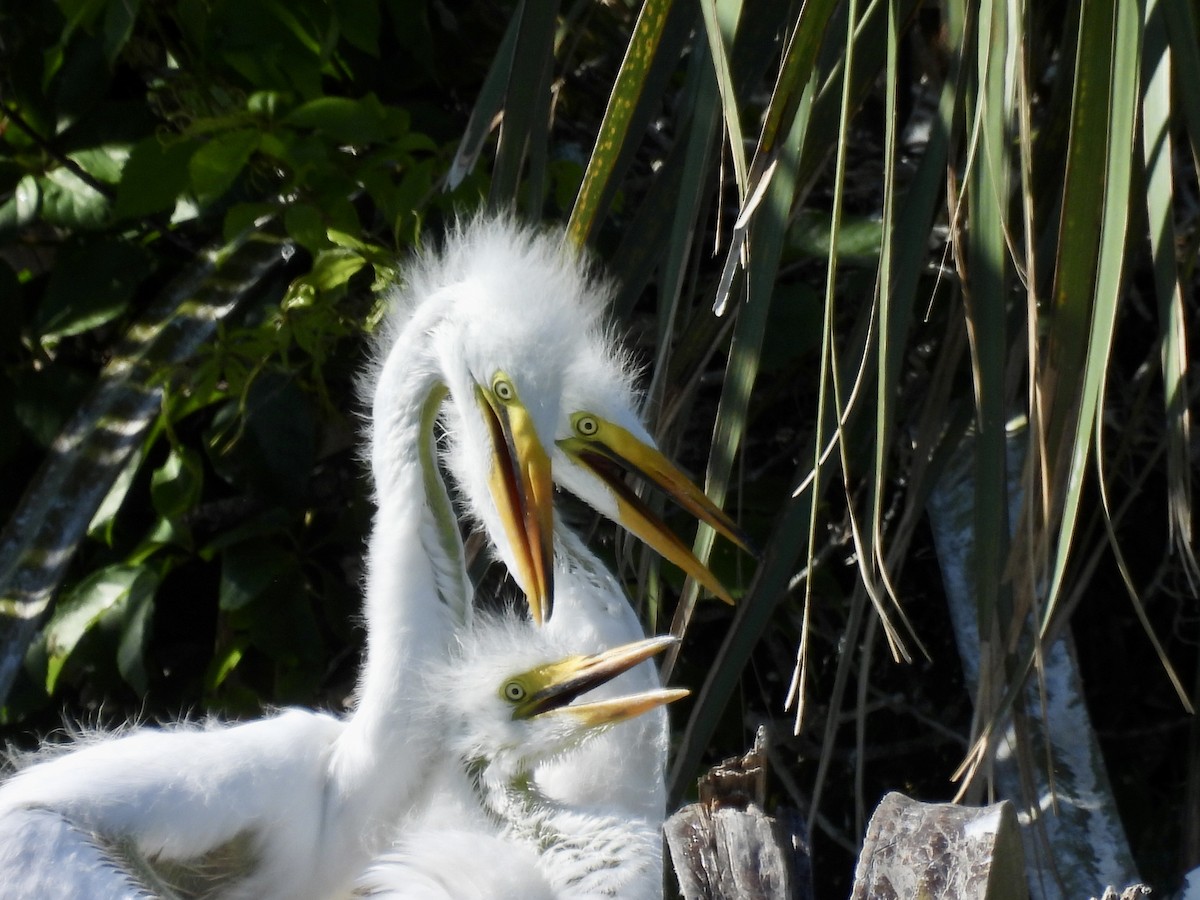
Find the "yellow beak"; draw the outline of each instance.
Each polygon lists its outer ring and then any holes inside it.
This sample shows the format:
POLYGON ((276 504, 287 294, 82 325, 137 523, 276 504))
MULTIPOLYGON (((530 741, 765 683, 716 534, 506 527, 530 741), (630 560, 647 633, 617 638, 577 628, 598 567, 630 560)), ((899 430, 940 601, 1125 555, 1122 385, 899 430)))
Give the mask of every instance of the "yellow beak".
POLYGON ((544 665, 514 677, 513 681, 529 686, 529 694, 514 708, 513 719, 525 719, 553 713, 571 715, 590 727, 617 723, 688 695, 689 691, 681 689, 660 689, 619 697, 572 705, 572 701, 581 695, 605 683, 677 642, 674 636, 661 636, 629 643, 591 656, 572 656, 560 661, 544 665))
POLYGON ((584 436, 576 423, 576 435, 556 442, 562 450, 601 479, 617 498, 618 523, 727 603, 733 604, 733 598, 712 573, 636 494, 623 480, 625 472, 632 472, 659 487, 680 506, 753 555, 757 555, 745 533, 669 460, 660 452, 637 438, 624 428, 592 415, 586 415, 592 434, 584 436))
POLYGON ((527 597, 532 619, 538 625, 544 624, 550 615, 553 599, 553 488, 550 460, 538 437, 529 411, 515 396, 503 401, 488 388, 476 385, 479 406, 491 433, 493 451, 489 485, 515 559, 514 577, 527 597))

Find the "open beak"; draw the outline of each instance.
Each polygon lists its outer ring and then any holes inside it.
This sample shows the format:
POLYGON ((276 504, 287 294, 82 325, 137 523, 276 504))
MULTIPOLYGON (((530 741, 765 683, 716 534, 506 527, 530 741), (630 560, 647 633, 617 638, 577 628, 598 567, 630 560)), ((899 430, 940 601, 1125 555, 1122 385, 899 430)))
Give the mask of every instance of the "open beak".
POLYGON ((513 711, 513 719, 526 719, 551 713, 569 714, 588 726, 599 726, 617 723, 687 696, 689 691, 682 689, 659 689, 613 698, 571 705, 573 700, 605 683, 677 642, 677 638, 667 635, 629 643, 595 655, 569 657, 561 661, 541 666, 517 678, 532 686, 533 690, 513 711))
POLYGON ((617 498, 618 523, 727 603, 733 604, 733 598, 712 573, 623 480, 626 473, 633 473, 659 487, 680 506, 751 554, 757 556, 746 534, 664 455, 623 428, 610 422, 589 416, 595 426, 590 436, 576 435, 557 442, 558 446, 573 459, 599 477, 617 498))
POLYGON ((514 577, 527 596, 532 620, 539 625, 544 624, 550 616, 553 598, 553 489, 550 460, 538 437, 529 410, 515 398, 503 402, 488 388, 476 385, 478 404, 490 430, 494 453, 489 485, 515 559, 514 577))

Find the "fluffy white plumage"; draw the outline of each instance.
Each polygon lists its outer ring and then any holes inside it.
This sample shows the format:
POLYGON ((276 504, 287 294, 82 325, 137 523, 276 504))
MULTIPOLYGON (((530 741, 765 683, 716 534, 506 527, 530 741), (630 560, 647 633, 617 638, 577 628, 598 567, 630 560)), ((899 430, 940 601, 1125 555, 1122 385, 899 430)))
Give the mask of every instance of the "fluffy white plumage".
MULTIPOLYGON (((519 846, 538 848, 536 860, 555 896, 614 896, 648 898, 661 894, 662 872, 660 828, 665 814, 664 773, 668 743, 666 711, 657 709, 593 737, 566 755, 538 754, 533 783, 535 805, 494 803, 483 818, 451 766, 442 769, 431 805, 406 823, 395 851, 375 866, 367 883, 401 897, 413 878, 444 891, 429 896, 509 896, 503 891, 479 894, 465 880, 474 872, 475 846, 503 846, 497 828, 519 846), (437 860, 435 873, 423 867, 422 860, 437 860), (546 839, 543 829, 553 830, 554 839, 546 839)), ((539 360, 543 366, 562 365, 558 378, 542 380, 559 388, 553 479, 607 516, 624 525, 631 519, 627 493, 579 459, 581 455, 623 462, 676 493, 686 480, 658 454, 638 415, 639 399, 634 387, 634 368, 600 317, 612 293, 609 286, 591 275, 584 261, 548 235, 515 228, 509 223, 484 221, 454 235, 442 258, 426 259, 427 270, 485 287, 489 305, 516 319, 527 314, 529 291, 540 297, 542 285, 556 285, 555 301, 578 319, 570 334, 570 352, 539 360), (488 265, 476 267, 477 256, 468 248, 495 243, 504 259, 517 262, 500 276, 488 265), (581 428, 580 417, 595 421, 598 435, 581 428)), ((643 628, 618 582, 570 530, 556 527, 555 606, 546 628, 549 639, 565 642, 580 652, 593 652, 643 637, 643 628)), ((654 664, 648 661, 594 691, 597 698, 662 687, 654 664)), ((492 871, 497 878, 527 877, 530 861, 524 851, 507 866, 492 871)), ((639 533, 659 546, 667 542, 664 525, 642 521, 639 533)), ((418 293, 429 290, 428 274, 412 279, 418 293)), ((452 406, 447 408, 451 433, 459 432, 452 406)), ((470 444, 459 442, 459 452, 470 452, 470 444)), ((675 557, 687 563, 687 550, 675 557)))
MULTIPOLYGON (((371 401, 370 456, 378 509, 368 549, 365 607, 368 641, 355 710, 347 720, 297 709, 241 725, 187 730, 140 729, 28 767, 0 787, 0 820, 36 807, 54 811, 72 825, 130 847, 159 868, 193 872, 201 880, 216 859, 237 861, 237 872, 222 872, 218 887, 222 897, 324 898, 341 893, 391 836, 395 819, 410 803, 438 747, 438 723, 420 714, 424 668, 447 657, 447 641, 469 610, 467 583, 447 496, 437 471, 433 413, 447 391, 461 427, 449 465, 474 516, 485 524, 506 561, 525 577, 527 593, 538 587, 539 547, 551 497, 529 495, 539 484, 532 462, 534 432, 550 433, 557 412, 555 374, 562 366, 534 364, 527 356, 547 334, 562 348, 579 315, 558 316, 548 298, 561 286, 545 284, 536 318, 501 319, 490 309, 479 279, 512 276, 507 228, 484 228, 463 252, 482 268, 468 278, 418 265, 412 287, 427 294, 422 303, 392 325, 365 386, 371 401), (534 402, 496 404, 496 373, 503 373, 534 402), (513 549, 514 533, 527 545, 513 549)), ((41 896, 42 872, 8 869, 0 877, 14 895, 41 896)), ((546 252, 546 244, 534 242, 532 252, 546 252)))
POLYGON ((13 900, 53 897, 84 897, 90 900, 154 900, 154 895, 132 875, 113 866, 114 849, 98 842, 95 834, 76 828, 56 812, 36 808, 16 811, 0 819, 0 872, 38 872, 39 876, 36 886, 11 881, 0 888, 0 895, 13 900))
MULTIPOLYGON (((619 725, 586 744, 570 762, 552 761, 538 768, 536 778, 545 794, 564 804, 638 816, 660 828, 666 812, 665 772, 669 741, 667 711, 663 708, 619 725)), ((640 399, 633 386, 633 367, 611 336, 596 334, 593 340, 581 343, 564 377, 562 409, 558 419, 552 463, 556 482, 615 522, 621 523, 620 509, 604 483, 556 444, 576 436, 574 421, 583 414, 618 423, 652 447, 653 442, 639 419, 640 399)), ((644 637, 645 629, 617 579, 570 529, 561 526, 558 530, 558 560, 564 574, 558 578, 555 610, 548 627, 556 633, 573 635, 581 647, 591 651, 644 637)), ((656 666, 650 661, 597 690, 598 697, 610 692, 660 689, 661 683, 656 666)), ((652 848, 661 883, 661 841, 652 848)))
MULTIPOLYGON (((447 757, 433 772, 422 797, 403 819, 397 844, 360 878, 358 890, 362 895, 398 898, 487 898, 543 896, 564 900, 587 897, 648 898, 660 894, 659 825, 627 814, 606 814, 559 803, 544 795, 530 776, 535 766, 551 759, 569 763, 608 726, 574 714, 578 706, 531 718, 515 718, 500 689, 517 671, 539 672, 556 659, 578 657, 576 641, 510 616, 495 618, 484 614, 464 637, 445 666, 431 669, 430 707, 425 714, 444 723, 447 757)), ((685 692, 656 691, 632 694, 664 702, 685 692)), ((605 691, 614 705, 630 698, 629 691, 605 691)), ((600 699, 594 688, 581 698, 585 703, 600 699)), ((622 682, 622 674, 604 686, 622 682)))
MULTIPOLYGON (((552 234, 517 228, 507 219, 479 219, 458 227, 440 253, 424 255, 410 267, 380 336, 362 392, 370 404, 368 441, 378 509, 368 549, 365 603, 368 644, 354 713, 346 720, 298 709, 237 726, 140 730, 35 764, 0 786, 0 831, 35 817, 69 860, 97 851, 111 864, 113 897, 123 893, 142 871, 225 897, 337 897, 395 835, 398 816, 409 822, 396 853, 447 865, 456 857, 445 835, 475 833, 472 856, 480 865, 512 846, 511 888, 489 896, 656 896, 661 882, 660 840, 666 736, 662 710, 625 724, 564 756, 579 735, 559 744, 536 723, 507 742, 497 733, 475 748, 455 743, 448 758, 441 750, 447 710, 470 711, 470 691, 431 705, 429 672, 457 666, 450 684, 486 684, 498 674, 482 663, 499 652, 478 642, 504 632, 510 649, 594 651, 643 636, 620 586, 572 533, 557 534, 559 603, 546 629, 470 628, 472 600, 452 504, 438 472, 439 456, 453 476, 468 511, 535 605, 549 601, 551 540, 549 465, 537 462, 552 437, 559 481, 605 514, 629 525, 627 493, 581 460, 597 453, 631 459, 642 474, 666 461, 651 459, 652 443, 637 418, 630 367, 602 323, 609 290, 552 234), (603 446, 585 440, 576 413, 598 414, 615 440, 603 446), (438 447, 434 421, 444 397, 449 452, 438 447), (468 760, 479 787, 446 760, 468 760)), ((14 896, 40 897, 49 876, 18 853, 0 854, 0 880, 14 896)), ((648 661, 600 690, 613 694, 658 687, 657 673, 648 661)), ((460 741, 479 731, 461 720, 450 732, 460 741)), ((640 537, 656 541, 659 527, 639 519, 640 537)), ((680 482, 658 476, 648 474, 674 493, 680 482)), ((492 721, 478 708, 473 722, 492 721)))
MULTIPOLYGON (((556 233, 523 227, 503 216, 477 218, 457 223, 438 250, 427 250, 406 265, 399 285, 391 292, 389 311, 376 340, 375 360, 363 382, 364 393, 378 397, 375 385, 385 379, 400 339, 418 330, 431 347, 431 357, 441 360, 452 395, 461 401, 448 404, 442 420, 446 430, 448 467, 455 475, 464 498, 488 497, 487 468, 478 458, 492 443, 482 420, 465 405, 471 380, 488 384, 498 371, 506 375, 529 412, 538 434, 547 440, 554 434, 562 391, 562 378, 580 343, 602 333, 606 299, 584 267, 572 265, 556 233)), ((490 537, 490 548, 515 576, 522 567, 491 504, 471 503, 466 511, 490 537)), ((376 402, 369 428, 379 429, 383 412, 376 402)))

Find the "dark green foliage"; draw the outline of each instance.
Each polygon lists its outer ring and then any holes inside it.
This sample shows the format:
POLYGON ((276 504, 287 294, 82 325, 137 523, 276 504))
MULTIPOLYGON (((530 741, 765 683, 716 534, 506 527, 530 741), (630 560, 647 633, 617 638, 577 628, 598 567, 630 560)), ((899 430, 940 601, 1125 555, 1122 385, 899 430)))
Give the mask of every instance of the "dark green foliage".
MULTIPOLYGON (((354 375, 398 260, 458 212, 487 203, 573 226, 619 280, 616 323, 646 366, 647 412, 660 445, 731 511, 765 552, 759 561, 701 532, 695 544, 740 601, 735 611, 699 597, 676 572, 573 509, 569 516, 619 570, 652 627, 687 632, 671 681, 698 693, 672 710, 678 738, 671 789, 686 797, 703 767, 747 749, 757 722, 772 725, 773 799, 811 816, 820 896, 845 895, 865 815, 887 789, 944 800, 972 739, 1004 710, 1035 634, 1075 625, 1084 683, 1130 839, 1146 877, 1168 886, 1184 865, 1200 862, 1200 820, 1183 787, 1200 785, 1199 726, 1186 719, 1161 662, 1195 667, 1189 347, 1196 316, 1196 161, 1198 42, 1185 0, 1091 9, 1095 4, 990 4, 990 21, 963 0, 870 2, 476 3, 33 0, 0 8, 0 466, 0 606, 20 603, 10 588, 47 553, 21 544, 29 482, 61 460, 52 449, 74 416, 136 361, 134 386, 156 402, 128 457, 94 469, 114 484, 88 514, 48 615, 0 709, 7 738, 27 743, 68 716, 107 723, 209 710, 238 717, 287 702, 342 708, 358 664, 361 561, 371 510, 358 444, 354 375), (977 433, 979 479, 964 515, 982 549, 968 574, 994 655, 995 696, 966 684, 928 514, 928 498, 965 435, 977 433), (1041 420, 1059 456, 1028 430, 1025 494, 1046 500, 1005 527, 1006 425, 1041 420), (256 233, 259 275, 222 306, 223 270, 182 299, 175 287, 201 260, 238 261, 256 233), (198 349, 163 358, 198 310, 210 318, 198 349), (793 737, 792 674, 802 650, 804 718, 793 737), (1121 562, 1148 606, 1132 612, 1118 575, 1121 562), (1151 82, 1169 47, 1176 84, 1151 82)), ((118 419, 85 422, 84 458, 118 419)), ((666 511, 687 540, 688 518, 666 511)))
POLYGON ((109 379, 120 338, 154 305, 165 285, 196 255, 273 216, 298 249, 285 278, 263 282, 186 362, 151 373, 150 383, 165 390, 159 414, 96 513, 3 713, 16 735, 51 728, 64 701, 84 718, 168 717, 204 707, 243 714, 286 701, 341 705, 354 670, 360 550, 369 514, 358 456, 352 382, 375 301, 370 288, 390 276, 426 216, 479 197, 475 177, 455 196, 435 187, 467 112, 444 95, 445 85, 479 80, 486 55, 462 59, 472 21, 430 21, 411 4, 241 3, 136 4, 101 2, 20 4, 0 14, 8 62, 0 89, 4 127, 0 151, 0 286, 3 299, 0 454, 7 467, 0 509, 8 519, 47 449, 99 379, 109 379), (450 74, 434 61, 460 57, 450 74))

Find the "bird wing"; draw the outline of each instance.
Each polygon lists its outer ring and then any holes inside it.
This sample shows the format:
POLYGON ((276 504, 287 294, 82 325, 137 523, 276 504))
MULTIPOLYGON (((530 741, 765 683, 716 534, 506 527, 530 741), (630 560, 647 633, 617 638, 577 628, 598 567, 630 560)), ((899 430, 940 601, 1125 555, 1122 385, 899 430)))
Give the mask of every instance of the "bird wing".
MULTIPOLYGON (((140 880, 129 860, 143 860, 168 883, 213 885, 298 884, 293 896, 306 896, 320 866, 319 837, 326 804, 324 766, 328 748, 343 726, 331 717, 294 709, 269 718, 235 726, 193 726, 168 729, 142 728, 116 738, 102 735, 84 736, 72 751, 22 769, 0 787, 0 821, 12 823, 40 811, 58 816, 63 840, 76 833, 75 852, 88 866, 98 857, 135 884, 140 880)), ((44 854, 26 870, 30 883, 55 882, 55 857, 44 854)), ((91 896, 88 892, 68 891, 60 896, 91 896)), ((52 889, 39 896, 59 896, 52 889)))
POLYGON ((150 900, 155 896, 126 869, 115 862, 112 854, 94 834, 78 827, 51 809, 15 809, 0 817, 0 884, 7 900, 42 900, 47 897, 85 897, 94 900, 150 900))

